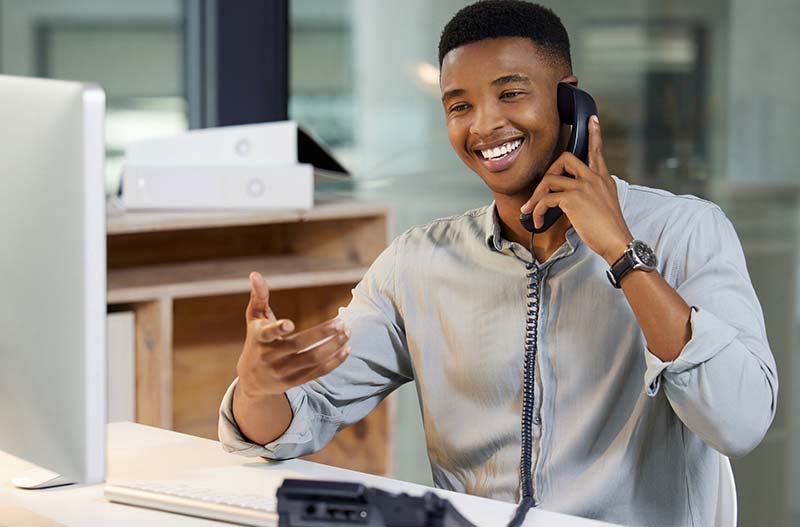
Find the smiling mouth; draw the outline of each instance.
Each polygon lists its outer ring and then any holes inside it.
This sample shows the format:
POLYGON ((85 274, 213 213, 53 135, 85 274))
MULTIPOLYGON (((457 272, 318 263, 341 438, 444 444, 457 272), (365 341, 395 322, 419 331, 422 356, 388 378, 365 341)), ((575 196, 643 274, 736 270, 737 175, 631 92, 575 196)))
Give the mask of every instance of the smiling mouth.
POLYGON ((519 148, 523 142, 523 138, 519 138, 507 142, 497 147, 488 149, 478 150, 473 151, 481 158, 488 161, 494 161, 503 159, 519 148))

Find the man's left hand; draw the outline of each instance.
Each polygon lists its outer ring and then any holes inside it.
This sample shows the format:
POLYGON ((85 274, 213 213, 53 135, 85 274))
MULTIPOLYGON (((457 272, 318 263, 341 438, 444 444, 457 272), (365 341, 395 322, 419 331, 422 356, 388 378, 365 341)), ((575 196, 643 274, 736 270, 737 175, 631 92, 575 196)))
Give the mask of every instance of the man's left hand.
POLYGON ((599 122, 594 115, 589 121, 588 166, 571 153, 565 152, 550 166, 528 202, 523 206, 521 212, 526 213, 532 211, 534 225, 539 229, 547 209, 557 206, 561 208, 584 243, 611 264, 622 255, 633 238, 624 219, 619 203, 616 184, 609 174, 602 152, 602 140, 599 122))

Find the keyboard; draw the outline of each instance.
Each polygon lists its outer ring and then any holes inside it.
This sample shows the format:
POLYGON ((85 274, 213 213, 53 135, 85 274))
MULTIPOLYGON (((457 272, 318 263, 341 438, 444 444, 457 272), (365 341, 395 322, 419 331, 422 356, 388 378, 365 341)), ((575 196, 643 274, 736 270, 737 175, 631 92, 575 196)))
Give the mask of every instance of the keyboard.
POLYGON ((260 494, 227 492, 218 488, 210 488, 190 482, 172 481, 139 481, 105 485, 104 492, 105 498, 112 502, 130 505, 249 526, 278 526, 277 502, 274 496, 260 494))

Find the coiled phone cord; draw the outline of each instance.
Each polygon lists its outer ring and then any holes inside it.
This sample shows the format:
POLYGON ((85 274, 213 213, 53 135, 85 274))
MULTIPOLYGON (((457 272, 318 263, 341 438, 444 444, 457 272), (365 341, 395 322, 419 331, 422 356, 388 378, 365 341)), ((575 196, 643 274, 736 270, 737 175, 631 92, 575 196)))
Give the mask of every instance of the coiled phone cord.
POLYGON ((536 407, 534 381, 537 347, 537 328, 538 320, 540 279, 539 268, 536 262, 533 249, 533 232, 531 232, 530 251, 532 261, 526 265, 528 282, 527 289, 527 308, 525 342, 522 423, 520 478, 520 502, 508 527, 519 527, 524 520, 529 509, 536 506, 533 494, 532 473, 532 428, 534 419, 539 423, 540 417, 534 418, 534 413, 536 407))

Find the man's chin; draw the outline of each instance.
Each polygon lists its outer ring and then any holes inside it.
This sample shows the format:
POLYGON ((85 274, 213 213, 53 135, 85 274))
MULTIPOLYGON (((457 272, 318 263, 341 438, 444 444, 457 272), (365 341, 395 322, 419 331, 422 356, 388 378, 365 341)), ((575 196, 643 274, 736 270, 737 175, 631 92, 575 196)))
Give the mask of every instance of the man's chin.
POLYGON ((526 195, 530 197, 541 179, 540 177, 503 177, 501 173, 491 173, 488 175, 478 174, 490 190, 495 194, 510 197, 517 197, 521 195, 526 195))

